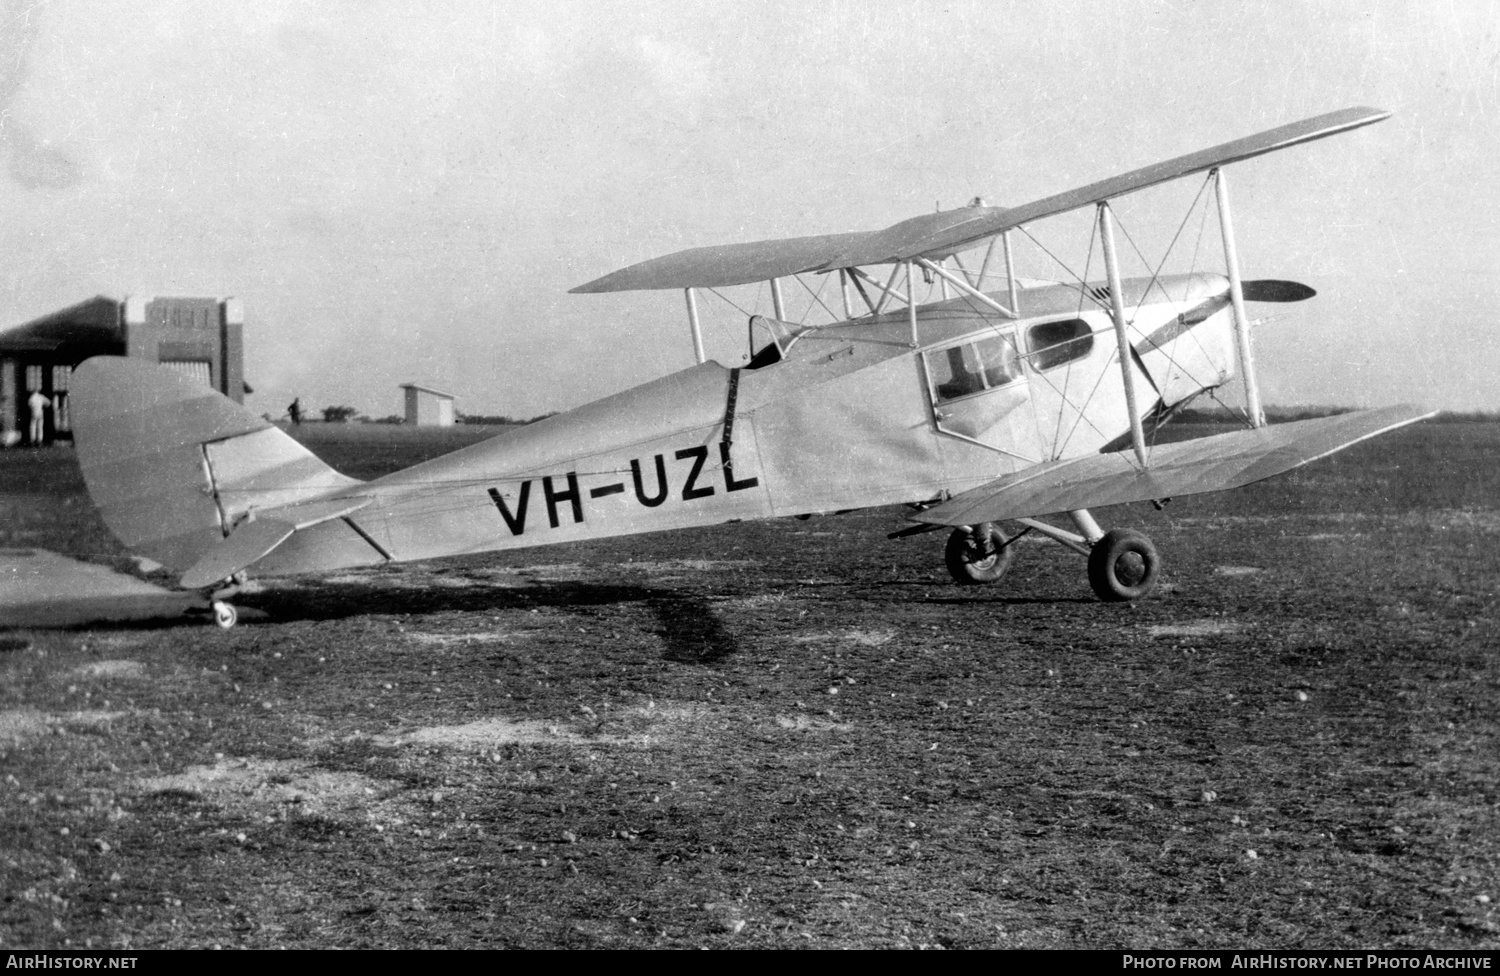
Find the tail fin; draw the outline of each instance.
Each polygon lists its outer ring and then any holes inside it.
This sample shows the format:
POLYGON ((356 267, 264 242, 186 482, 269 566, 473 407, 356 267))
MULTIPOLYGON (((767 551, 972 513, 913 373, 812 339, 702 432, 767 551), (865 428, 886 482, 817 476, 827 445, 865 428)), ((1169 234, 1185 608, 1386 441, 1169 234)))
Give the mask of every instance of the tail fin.
POLYGON ((360 482, 337 473, 272 424, 189 377, 146 362, 118 357, 95 357, 76 368, 70 393, 76 448, 85 483, 107 526, 125 546, 181 573, 215 550, 250 511, 300 504, 360 482))

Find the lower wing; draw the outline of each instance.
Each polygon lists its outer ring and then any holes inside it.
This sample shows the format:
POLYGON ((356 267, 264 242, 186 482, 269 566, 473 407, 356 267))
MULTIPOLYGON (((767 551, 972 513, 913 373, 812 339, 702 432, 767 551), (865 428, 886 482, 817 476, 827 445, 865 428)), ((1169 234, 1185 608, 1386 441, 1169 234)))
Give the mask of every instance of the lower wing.
POLYGON ((1435 415, 1412 405, 1385 408, 1244 430, 1160 446, 1152 450, 1149 467, 1141 469, 1131 452, 1114 452, 1040 464, 976 488, 910 517, 915 521, 938 525, 968 525, 1236 488, 1289 471, 1374 436, 1435 415))

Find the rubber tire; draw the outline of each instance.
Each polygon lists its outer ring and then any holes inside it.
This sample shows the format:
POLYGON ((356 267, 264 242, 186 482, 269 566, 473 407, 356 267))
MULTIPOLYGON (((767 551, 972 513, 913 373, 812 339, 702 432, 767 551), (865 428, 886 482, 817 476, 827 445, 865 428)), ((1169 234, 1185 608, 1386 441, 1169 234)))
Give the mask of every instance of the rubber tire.
POLYGON ((227 630, 234 627, 238 620, 237 610, 232 604, 222 601, 214 601, 212 607, 215 623, 221 629, 227 630))
POLYGON ((1160 560, 1156 549, 1148 537, 1141 533, 1130 529, 1116 529, 1107 533, 1093 545, 1088 560, 1088 576, 1091 587, 1102 602, 1126 602, 1138 600, 1148 595, 1155 587, 1158 579, 1160 560))
POLYGON ((986 534, 994 551, 990 556, 976 561, 970 533, 962 529, 956 529, 950 535, 945 547, 945 563, 954 581, 960 585, 976 585, 996 582, 1007 573, 1015 559, 1015 549, 1010 545, 1010 541, 994 522, 986 522, 974 527, 974 535, 986 534))

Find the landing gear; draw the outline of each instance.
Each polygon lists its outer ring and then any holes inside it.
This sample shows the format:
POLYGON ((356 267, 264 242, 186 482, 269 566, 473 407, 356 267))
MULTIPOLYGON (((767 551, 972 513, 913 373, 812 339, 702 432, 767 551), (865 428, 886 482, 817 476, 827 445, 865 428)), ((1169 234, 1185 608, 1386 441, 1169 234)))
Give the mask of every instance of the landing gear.
POLYGON ((247 579, 247 574, 241 571, 222 581, 219 587, 206 594, 215 624, 221 629, 226 630, 233 628, 238 623, 238 609, 227 601, 241 590, 247 579))
POLYGON ((971 527, 954 529, 945 547, 945 563, 955 582, 961 585, 974 585, 998 581, 1009 569, 1014 561, 1015 551, 1004 534, 994 522, 985 522, 971 527))
POLYGON ((238 612, 234 605, 221 600, 212 601, 212 607, 215 623, 221 629, 227 630, 235 626, 238 621, 238 612))
POLYGON ((1105 533, 1086 509, 1068 512, 1078 531, 1072 532, 1050 523, 1031 518, 1013 519, 1021 531, 1008 537, 993 521, 956 528, 950 536, 945 547, 945 563, 954 580, 962 586, 996 581, 1006 574, 1014 561, 1017 541, 1026 534, 1035 532, 1087 557, 1087 574, 1091 587, 1100 600, 1106 602, 1128 602, 1144 598, 1153 591, 1158 581, 1160 558, 1154 545, 1143 533, 1129 529, 1118 529, 1105 533))
POLYGON ((1159 566, 1159 557, 1153 544, 1143 533, 1127 529, 1115 529, 1105 534, 1093 545, 1088 558, 1088 579, 1095 593, 1103 602, 1124 602, 1138 600, 1149 594, 1156 585, 1159 566))

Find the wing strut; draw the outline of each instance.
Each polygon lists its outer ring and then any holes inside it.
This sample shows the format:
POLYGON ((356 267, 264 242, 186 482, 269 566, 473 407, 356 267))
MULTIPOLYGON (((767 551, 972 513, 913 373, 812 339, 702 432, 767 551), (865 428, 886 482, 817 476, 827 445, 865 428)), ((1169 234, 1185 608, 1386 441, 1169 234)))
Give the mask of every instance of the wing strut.
POLYGON ((892 298, 904 303, 910 302, 908 296, 895 289, 895 283, 903 267, 902 263, 893 264, 893 271, 884 285, 858 268, 849 269, 859 279, 870 284, 881 292, 881 297, 872 310, 872 315, 878 315, 892 298))
POLYGON ((691 286, 684 289, 686 304, 696 360, 698 364, 704 363, 706 359, 695 293, 691 286))
POLYGON ((951 284, 961 293, 990 307, 1008 319, 1014 319, 1018 317, 1013 310, 992 299, 977 288, 949 272, 946 268, 927 259, 918 257, 916 263, 951 284))
POLYGON ((1004 257, 1006 264, 1008 291, 1010 306, 1019 317, 1020 310, 1018 290, 1015 274, 1014 259, 1011 230, 1006 230, 1000 236, 1003 240, 1004 257))
POLYGON ((1142 468, 1147 467, 1142 421, 1135 396, 1132 352, 1128 336, 1123 302, 1121 281, 1116 256, 1112 213, 1107 200, 1097 204, 1100 235, 1108 279, 1109 298, 1119 350, 1119 359, 1134 452, 1142 468))
POLYGON ((774 314, 775 318, 780 321, 786 321, 783 295, 779 278, 773 277, 770 282, 774 314))
POLYGON ((1216 168, 1212 174, 1215 180, 1216 190, 1227 275, 1229 279, 1238 354, 1247 402, 1246 406, 1251 426, 1259 427, 1265 424, 1253 362, 1249 321, 1244 306, 1244 298, 1230 209, 1226 178, 1222 168, 1216 168))

